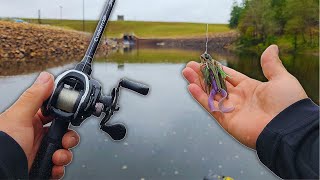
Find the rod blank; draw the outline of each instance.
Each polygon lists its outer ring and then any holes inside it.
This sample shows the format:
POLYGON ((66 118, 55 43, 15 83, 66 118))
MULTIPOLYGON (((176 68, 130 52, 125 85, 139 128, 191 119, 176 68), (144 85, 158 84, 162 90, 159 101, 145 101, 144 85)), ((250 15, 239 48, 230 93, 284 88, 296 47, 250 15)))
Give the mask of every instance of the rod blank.
POLYGON ((99 44, 104 32, 109 20, 113 8, 115 4, 116 0, 109 0, 104 9, 98 24, 87 51, 85 55, 85 57, 83 61, 85 61, 86 64, 91 64, 93 60, 95 54, 97 50, 99 44))

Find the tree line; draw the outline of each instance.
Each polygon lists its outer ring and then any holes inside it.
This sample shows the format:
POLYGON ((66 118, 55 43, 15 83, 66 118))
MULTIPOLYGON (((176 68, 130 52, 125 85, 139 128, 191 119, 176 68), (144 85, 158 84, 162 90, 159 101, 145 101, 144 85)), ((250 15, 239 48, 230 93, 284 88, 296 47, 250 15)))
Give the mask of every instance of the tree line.
POLYGON ((291 50, 296 50, 299 48, 312 48, 319 47, 319 0, 245 0, 240 4, 235 2, 232 8, 229 24, 230 28, 237 28, 240 33, 240 45, 251 47, 255 46, 260 47, 264 47, 274 43, 277 43, 291 50))

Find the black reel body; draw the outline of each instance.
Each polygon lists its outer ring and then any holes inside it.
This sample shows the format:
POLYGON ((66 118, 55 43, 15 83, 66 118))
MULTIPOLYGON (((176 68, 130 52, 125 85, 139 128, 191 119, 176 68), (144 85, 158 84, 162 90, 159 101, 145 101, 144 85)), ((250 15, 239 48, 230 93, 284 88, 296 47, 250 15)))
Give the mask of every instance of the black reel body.
POLYGON ((62 119, 69 119, 73 126, 78 126, 88 117, 93 113, 88 113, 93 111, 92 106, 93 102, 100 96, 101 88, 100 84, 91 79, 85 74, 79 71, 75 70, 69 70, 57 77, 55 84, 55 88, 53 93, 47 103, 43 106, 42 111, 45 115, 49 115, 54 117, 58 117, 62 119), (96 94, 95 89, 99 89, 98 90, 96 94))
POLYGON ((145 85, 131 81, 126 79, 122 79, 117 87, 113 89, 110 96, 104 96, 102 93, 102 89, 100 83, 82 72, 77 70, 69 70, 57 77, 55 84, 55 89, 51 97, 44 105, 42 109, 43 114, 54 117, 55 118, 64 119, 70 122, 74 126, 80 126, 84 120, 93 115, 99 117, 104 113, 105 115, 102 119, 100 128, 111 136, 113 140, 121 140, 125 137, 126 131, 125 127, 121 124, 109 125, 107 123, 115 112, 119 110, 118 103, 120 88, 123 87, 143 95, 148 95, 149 88, 145 85))

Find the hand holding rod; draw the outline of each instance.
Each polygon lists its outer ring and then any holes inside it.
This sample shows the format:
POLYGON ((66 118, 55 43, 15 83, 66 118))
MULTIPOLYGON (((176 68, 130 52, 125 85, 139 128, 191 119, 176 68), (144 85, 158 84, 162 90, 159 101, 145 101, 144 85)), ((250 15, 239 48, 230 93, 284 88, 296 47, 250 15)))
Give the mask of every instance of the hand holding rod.
POLYGON ((64 120, 59 119, 55 119, 52 123, 51 127, 50 127, 49 131, 42 141, 41 145, 40 145, 38 153, 35 159, 31 170, 29 175, 30 179, 49 179, 51 176, 53 164, 52 159, 53 154, 57 151, 57 150, 62 149, 62 140, 63 136, 67 131, 69 126, 69 122, 64 120))
POLYGON ((42 113, 52 115, 55 119, 52 124, 47 135, 43 139, 40 147, 31 169, 29 179, 49 179, 51 176, 53 166, 52 157, 55 151, 62 148, 62 137, 67 131, 70 124, 78 126, 88 117, 95 113, 94 105, 99 102, 96 101, 101 94, 101 85, 90 77, 91 71, 91 64, 100 41, 102 37, 110 16, 116 0, 109 0, 105 7, 93 37, 84 58, 75 68, 75 70, 69 70, 62 74, 57 78, 55 83, 56 85, 54 92, 43 108, 44 112, 42 113), (76 98, 72 100, 68 99, 70 94, 76 98), (68 104, 67 108, 64 108, 64 104, 68 104), (72 112, 68 112, 71 108, 72 112), (63 107, 59 106, 60 103, 63 107))

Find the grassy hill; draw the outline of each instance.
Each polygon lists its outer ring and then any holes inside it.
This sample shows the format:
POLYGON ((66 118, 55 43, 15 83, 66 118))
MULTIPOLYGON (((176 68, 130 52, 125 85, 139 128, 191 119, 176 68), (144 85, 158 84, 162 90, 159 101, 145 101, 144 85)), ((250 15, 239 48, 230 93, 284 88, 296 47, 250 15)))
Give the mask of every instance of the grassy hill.
MULTIPOLYGON (((153 22, 131 21, 112 21, 108 23, 107 34, 110 37, 121 37, 122 34, 127 33, 133 33, 137 36, 141 38, 179 38, 194 37, 205 36, 206 26, 205 24, 195 23, 181 23, 159 22, 153 22)), ((43 24, 48 24, 53 26, 57 26, 82 31, 83 29, 82 20, 57 20, 45 19, 40 21, 43 24)), ((209 27, 210 35, 218 33, 223 33, 231 31, 227 25, 223 24, 210 24, 209 27)), ((85 32, 93 32, 97 24, 97 21, 85 21, 85 32)), ((38 20, 34 19, 24 19, 31 23, 38 23, 38 20)))

